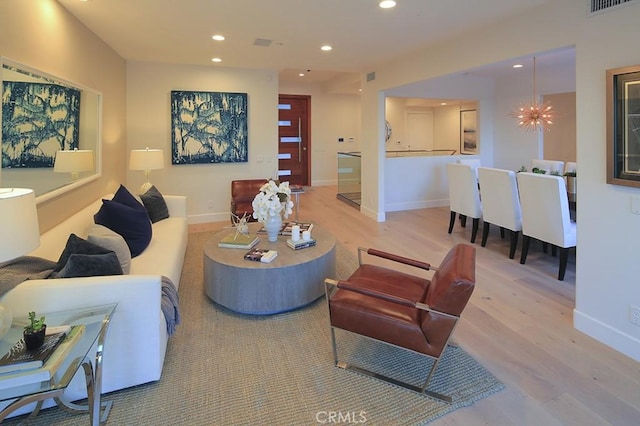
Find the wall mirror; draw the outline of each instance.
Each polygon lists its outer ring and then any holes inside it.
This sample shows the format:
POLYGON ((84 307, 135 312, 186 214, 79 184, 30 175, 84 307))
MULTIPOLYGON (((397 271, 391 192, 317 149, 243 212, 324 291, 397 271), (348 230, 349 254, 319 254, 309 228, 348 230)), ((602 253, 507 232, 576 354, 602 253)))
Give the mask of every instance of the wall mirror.
POLYGON ((2 57, 0 71, 2 86, 2 101, 0 105, 2 160, 0 171, 0 187, 21 187, 34 189, 37 202, 41 203, 98 178, 101 173, 101 119, 102 95, 96 91, 2 57), (76 149, 79 155, 68 153, 76 149), (65 151, 63 156, 59 151, 65 151))

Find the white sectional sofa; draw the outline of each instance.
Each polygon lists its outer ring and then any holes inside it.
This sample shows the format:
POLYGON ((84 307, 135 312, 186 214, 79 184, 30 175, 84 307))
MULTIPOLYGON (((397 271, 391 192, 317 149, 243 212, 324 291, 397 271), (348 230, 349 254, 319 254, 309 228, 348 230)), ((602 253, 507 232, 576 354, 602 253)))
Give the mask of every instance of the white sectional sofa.
MULTIPOLYGON (((113 303, 118 303, 104 345, 102 392, 105 393, 153 381, 160 380, 168 339, 166 322, 161 309, 161 277, 165 276, 171 279, 175 286, 179 286, 187 242, 187 227, 186 196, 164 196, 171 217, 152 224, 152 240, 143 253, 131 260, 131 269, 128 275, 36 280, 25 281, 3 296, 2 301, 9 305, 14 313, 34 311, 42 313, 113 303)), ((105 195, 41 236, 41 246, 30 255, 57 261, 71 232, 85 239, 87 231, 94 223, 94 214, 100 209, 103 198, 111 199, 112 195, 105 195)), ((80 370, 65 394, 70 401, 87 397, 83 374, 80 370)))

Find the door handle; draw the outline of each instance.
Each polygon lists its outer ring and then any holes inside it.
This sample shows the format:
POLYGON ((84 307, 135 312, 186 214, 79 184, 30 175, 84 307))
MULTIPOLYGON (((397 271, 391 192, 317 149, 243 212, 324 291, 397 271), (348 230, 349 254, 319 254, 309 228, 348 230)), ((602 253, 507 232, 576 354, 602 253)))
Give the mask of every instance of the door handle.
POLYGON ((299 158, 299 162, 301 162, 301 144, 302 140, 301 135, 301 118, 298 118, 298 148, 299 158))

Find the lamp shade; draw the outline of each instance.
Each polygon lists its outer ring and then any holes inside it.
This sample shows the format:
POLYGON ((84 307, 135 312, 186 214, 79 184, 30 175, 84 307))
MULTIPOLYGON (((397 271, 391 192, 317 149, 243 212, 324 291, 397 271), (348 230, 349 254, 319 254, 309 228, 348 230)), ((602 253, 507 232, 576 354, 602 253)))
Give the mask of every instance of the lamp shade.
POLYGON ((79 150, 75 149, 73 150, 65 150, 57 151, 54 164, 54 172, 67 173, 76 173, 94 170, 94 159, 92 150, 79 150))
POLYGON ((164 168, 163 150, 159 149, 151 149, 147 148, 142 150, 131 150, 130 156, 129 169, 132 170, 145 170, 143 171, 155 170, 164 168))
POLYGON ((35 195, 33 189, 15 188, 0 188, 0 234, 2 237, 0 240, 0 262, 9 261, 24 255, 39 247, 40 239, 38 220, 35 199, 35 195))

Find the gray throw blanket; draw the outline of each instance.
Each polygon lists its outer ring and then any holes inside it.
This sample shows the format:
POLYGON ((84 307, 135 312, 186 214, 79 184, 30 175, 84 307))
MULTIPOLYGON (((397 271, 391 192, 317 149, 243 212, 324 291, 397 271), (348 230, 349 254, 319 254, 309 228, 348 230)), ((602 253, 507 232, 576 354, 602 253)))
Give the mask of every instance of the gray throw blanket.
POLYGON ((161 307, 162 311, 166 320, 167 330, 168 335, 171 336, 175 331, 177 325, 180 324, 179 303, 178 294, 177 290, 171 279, 165 276, 162 276, 162 283, 161 290, 162 288, 161 307))
POLYGON ((55 267, 57 263, 47 259, 31 256, 23 256, 7 262, 0 263, 0 297, 21 283, 26 280, 41 279, 47 278, 55 267))

